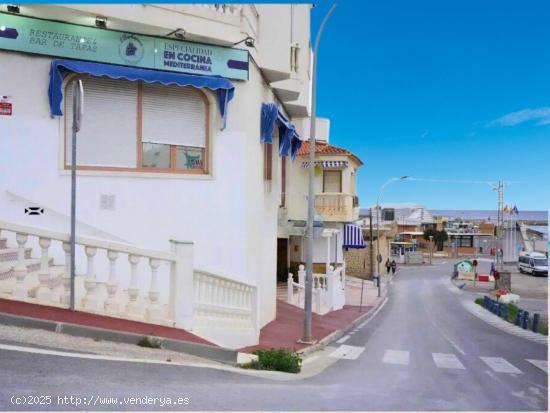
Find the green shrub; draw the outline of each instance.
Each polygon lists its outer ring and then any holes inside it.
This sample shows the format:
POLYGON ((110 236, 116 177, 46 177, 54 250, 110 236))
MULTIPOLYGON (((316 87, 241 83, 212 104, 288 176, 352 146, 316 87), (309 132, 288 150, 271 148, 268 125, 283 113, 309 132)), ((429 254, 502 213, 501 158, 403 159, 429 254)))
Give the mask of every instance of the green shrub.
POLYGON ((481 297, 477 298, 476 298, 474 302, 479 305, 483 306, 484 299, 481 297))
POLYGON ((161 348, 161 340, 159 339, 147 336, 143 336, 137 343, 137 345, 141 347, 152 348, 161 348))
POLYGON ((253 361, 241 367, 262 370, 269 370, 286 372, 291 373, 299 373, 301 370, 301 363, 302 361, 300 357, 297 353, 287 349, 277 349, 273 348, 268 350, 258 350, 253 353, 258 356, 258 361, 253 361))

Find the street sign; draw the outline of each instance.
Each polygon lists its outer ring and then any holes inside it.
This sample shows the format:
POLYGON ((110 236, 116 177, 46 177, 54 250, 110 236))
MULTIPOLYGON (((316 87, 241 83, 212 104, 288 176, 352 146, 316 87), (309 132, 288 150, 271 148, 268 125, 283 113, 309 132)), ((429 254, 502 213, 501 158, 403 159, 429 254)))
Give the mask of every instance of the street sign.
POLYGON ((13 111, 12 108, 12 103, 8 100, 6 96, 0 98, 0 115, 8 116, 12 116, 13 111))

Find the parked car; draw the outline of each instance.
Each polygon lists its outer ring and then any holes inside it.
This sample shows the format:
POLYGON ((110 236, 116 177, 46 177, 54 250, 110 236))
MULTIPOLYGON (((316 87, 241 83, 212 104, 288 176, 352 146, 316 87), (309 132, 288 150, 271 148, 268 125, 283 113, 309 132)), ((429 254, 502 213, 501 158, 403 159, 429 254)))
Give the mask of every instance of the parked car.
POLYGON ((548 259, 545 254, 540 253, 536 252, 522 252, 519 257, 518 264, 518 268, 521 273, 525 273, 533 275, 543 275, 548 276, 548 259))

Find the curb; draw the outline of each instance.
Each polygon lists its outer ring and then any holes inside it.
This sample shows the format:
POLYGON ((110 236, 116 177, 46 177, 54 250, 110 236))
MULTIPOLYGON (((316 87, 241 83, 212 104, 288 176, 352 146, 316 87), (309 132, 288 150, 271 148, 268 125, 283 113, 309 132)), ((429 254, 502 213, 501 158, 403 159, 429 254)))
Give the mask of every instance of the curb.
POLYGON ((362 315, 347 326, 345 328, 337 330, 322 339, 318 342, 299 351, 297 353, 302 356, 306 356, 327 346, 333 343, 364 322, 366 323, 377 314, 377 313, 388 300, 387 293, 389 287, 386 287, 385 295, 381 301, 374 307, 369 311, 362 315))
MULTIPOLYGON (((9 325, 19 327, 32 328, 79 337, 83 337, 127 344, 136 344, 144 335, 75 324, 39 319, 0 312, 0 324, 9 325)), ((233 365, 237 365, 237 359, 238 351, 225 348, 154 336, 148 336, 161 341, 161 347, 164 349, 196 356, 227 364, 233 365)))
POLYGON ((548 345, 548 340, 547 336, 524 329, 506 321, 495 315, 484 308, 473 302, 463 302, 463 305, 468 312, 485 322, 502 331, 528 340, 539 344, 548 345))

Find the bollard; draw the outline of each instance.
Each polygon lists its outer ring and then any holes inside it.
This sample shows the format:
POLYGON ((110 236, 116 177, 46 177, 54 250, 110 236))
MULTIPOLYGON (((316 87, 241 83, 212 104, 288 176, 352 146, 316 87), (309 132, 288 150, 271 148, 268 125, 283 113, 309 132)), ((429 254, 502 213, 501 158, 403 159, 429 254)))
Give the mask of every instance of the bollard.
POLYGON ((540 314, 536 313, 535 313, 533 317, 532 331, 534 332, 538 332, 538 327, 540 318, 540 314))
POLYGON ((517 311, 515 323, 516 326, 520 326, 520 324, 522 316, 522 311, 523 310, 519 309, 517 311))
POLYGON ((528 328, 529 312, 524 310, 523 313, 522 323, 522 327, 523 329, 527 329, 528 328))

